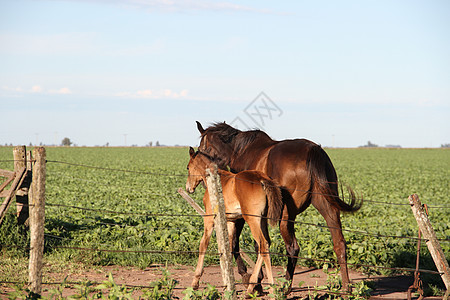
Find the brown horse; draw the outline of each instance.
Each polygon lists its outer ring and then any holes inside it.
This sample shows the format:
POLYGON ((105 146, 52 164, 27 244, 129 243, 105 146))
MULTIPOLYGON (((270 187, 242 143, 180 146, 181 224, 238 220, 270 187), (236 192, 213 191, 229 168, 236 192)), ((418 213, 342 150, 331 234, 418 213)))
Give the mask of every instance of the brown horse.
MULTIPOLYGON (((258 282, 258 275, 264 262, 266 269, 268 279, 270 284, 274 284, 269 253, 270 239, 268 233, 267 222, 272 225, 276 225, 281 216, 283 206, 280 188, 271 180, 261 172, 255 171, 245 171, 235 174, 227 171, 219 170, 228 222, 227 225, 229 233, 230 241, 237 240, 243 226, 240 226, 239 232, 236 232, 236 223, 242 223, 236 221, 244 219, 248 224, 254 239, 257 244, 259 249, 258 256, 253 272, 250 278, 250 283, 247 289, 248 294, 252 292, 256 283, 258 282)), ((186 185, 186 189, 189 193, 193 193, 200 182, 206 183, 206 169, 210 167, 214 163, 210 156, 200 152, 195 152, 192 146, 189 151, 190 155, 190 160, 188 164, 188 168, 189 174, 186 185)), ((204 216, 204 231, 199 248, 199 257, 192 285, 193 288, 198 288, 200 278, 203 272, 203 265, 206 248, 207 249, 214 225, 214 219, 209 197, 208 191, 206 191, 203 198, 206 216, 204 216)))
MULTIPOLYGON (((318 210, 325 219, 331 234, 340 269, 344 289, 349 291, 349 281, 346 254, 346 245, 342 231, 340 216, 340 212, 355 212, 362 206, 362 199, 356 199, 354 192, 348 187, 351 200, 349 204, 340 199, 338 189, 338 181, 335 169, 330 159, 324 150, 318 145, 306 139, 300 139, 276 141, 260 130, 241 131, 223 123, 217 123, 206 129, 197 121, 197 127, 201 135, 199 150, 208 154, 218 161, 218 166, 223 169, 228 168, 234 172, 239 172, 245 170, 259 170, 281 185, 284 205, 280 227, 280 231, 285 243, 288 256, 288 264, 285 278, 292 282, 299 249, 294 230, 294 221, 297 215, 302 212, 311 204, 318 210)), ((239 256, 236 260, 240 274, 244 276, 247 268, 239 256)), ((238 242, 233 246, 239 248, 238 242)))

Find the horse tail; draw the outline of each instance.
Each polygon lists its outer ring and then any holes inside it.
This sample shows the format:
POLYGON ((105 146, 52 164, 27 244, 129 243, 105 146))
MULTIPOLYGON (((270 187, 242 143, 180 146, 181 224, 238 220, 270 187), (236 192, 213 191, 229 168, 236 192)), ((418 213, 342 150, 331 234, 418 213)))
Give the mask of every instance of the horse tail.
POLYGON ((267 201, 267 215, 268 221, 271 226, 276 226, 281 217, 283 206, 281 191, 280 187, 273 181, 267 178, 264 178, 260 180, 266 195, 267 201))
MULTIPOLYGON (((327 153, 323 150, 321 146, 315 144, 310 147, 307 159, 307 167, 310 173, 312 198, 316 194, 320 194, 333 206, 341 211, 348 212, 355 212, 361 208, 363 201, 362 197, 358 198, 352 188, 346 186, 350 198, 350 202, 348 203, 339 197, 338 180, 335 169, 327 153)), ((341 191, 343 192, 342 184, 341 186, 341 191)))

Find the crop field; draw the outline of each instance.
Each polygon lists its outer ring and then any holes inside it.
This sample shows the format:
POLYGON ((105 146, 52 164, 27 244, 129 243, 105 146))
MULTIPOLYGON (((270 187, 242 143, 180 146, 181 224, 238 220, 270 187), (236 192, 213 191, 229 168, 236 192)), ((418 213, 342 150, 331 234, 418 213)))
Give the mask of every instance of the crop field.
MULTIPOLYGON (((175 190, 185 186, 187 172, 186 167, 189 157, 187 148, 156 148, 47 148, 47 184, 46 189, 45 258, 50 261, 72 261, 86 264, 135 266, 143 268, 156 263, 183 264, 195 265, 199 243, 202 233, 202 219, 175 190), (100 250, 120 250, 114 252, 100 250)), ((416 192, 423 203, 429 204, 430 219, 448 259, 450 252, 450 151, 443 149, 362 149, 326 149, 332 160, 341 182, 350 186, 366 200, 357 214, 342 214, 344 235, 348 244, 348 260, 350 268, 362 270, 366 272, 387 274, 395 271, 387 269, 373 268, 360 265, 371 265, 387 267, 415 268, 416 240, 397 237, 417 237, 417 224, 408 203, 408 196, 416 192)), ((297 217, 296 234, 300 247, 300 265, 320 265, 320 260, 335 260, 331 237, 322 217, 312 206, 297 217)), ((15 208, 13 204, 0 230, 0 247, 3 257, 27 256, 27 241, 18 234, 13 213, 15 208)), ((12 147, 0 147, 0 169, 13 170, 12 155, 12 147)), ((286 253, 278 228, 270 228, 272 242, 271 253, 286 253)), ((247 225, 241 240, 241 248, 253 252, 253 243, 247 225)), ((435 269, 424 245, 421 268, 435 269)), ((204 191, 200 186, 192 196, 200 205, 204 191)), ((273 264, 285 265, 286 257, 272 255, 273 264)), ((217 264, 219 258, 215 255, 208 255, 206 263, 217 264)), ((214 253, 216 245, 213 240, 209 250, 214 253)))

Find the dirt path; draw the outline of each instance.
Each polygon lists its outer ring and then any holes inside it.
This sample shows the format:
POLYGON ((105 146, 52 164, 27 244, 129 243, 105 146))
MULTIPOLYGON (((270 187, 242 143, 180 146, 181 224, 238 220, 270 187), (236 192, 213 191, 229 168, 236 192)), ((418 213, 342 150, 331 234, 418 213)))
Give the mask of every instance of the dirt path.
MULTIPOLYGON (((129 286, 148 286, 149 283, 157 280, 162 277, 162 273, 163 266, 158 266, 147 268, 144 270, 127 267, 110 266, 87 270, 74 270, 69 273, 61 273, 47 274, 46 278, 51 278, 52 282, 62 282, 67 275, 67 282, 79 282, 85 280, 98 283, 108 279, 109 272, 113 275, 115 282, 120 285, 125 284, 129 286)), ((413 278, 405 276, 398 277, 371 277, 370 280, 374 280, 376 288, 372 295, 371 299, 407 299, 407 289, 411 285, 413 278)), ((287 299, 301 299, 307 297, 310 292, 308 289, 326 284, 327 275, 321 270, 310 268, 297 267, 294 278, 293 291, 287 299), (299 287, 301 281, 305 282, 299 287)), ((180 299, 184 297, 183 291, 190 286, 194 268, 191 266, 169 266, 170 277, 178 281, 174 295, 180 299)), ((221 286, 222 282, 220 270, 219 266, 210 266, 205 268, 205 271, 201 281, 201 288, 206 286, 206 283, 217 286, 221 286)), ((369 279, 366 275, 351 270, 350 277, 353 282, 358 282, 362 280, 369 279)), ((274 274, 277 278, 285 274, 283 267, 274 267, 274 274)), ((66 296, 76 293, 76 290, 66 288, 63 295, 66 296)), ((238 284, 237 289, 241 295, 244 288, 242 284, 238 284)), ((441 299, 438 297, 428 297, 425 299, 441 299)), ((139 289, 136 289, 136 297, 140 294, 139 289)), ((240 276, 236 274, 237 281, 240 281, 240 276)), ((44 288, 55 288, 47 285, 44 288)), ((263 297, 262 299, 268 299, 268 297, 263 297)))

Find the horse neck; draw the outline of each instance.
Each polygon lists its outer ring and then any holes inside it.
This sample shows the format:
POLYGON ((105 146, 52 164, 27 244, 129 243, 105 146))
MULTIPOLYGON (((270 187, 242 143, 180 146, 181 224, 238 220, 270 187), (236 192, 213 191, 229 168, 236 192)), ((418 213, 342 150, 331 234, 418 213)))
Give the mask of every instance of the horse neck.
POLYGON ((198 169, 202 170, 201 175, 206 185, 206 178, 207 174, 206 169, 212 169, 212 166, 213 162, 207 158, 205 157, 201 158, 201 161, 198 162, 198 169))
POLYGON ((226 184, 231 178, 235 177, 236 174, 233 173, 228 171, 219 169, 218 171, 218 175, 219 174, 222 186, 222 188, 225 188, 226 184))
POLYGON ((255 165, 262 159, 265 159, 265 155, 262 154, 275 144, 278 142, 273 140, 269 136, 264 136, 249 143, 237 151, 235 151, 230 160, 230 168, 235 172, 239 172, 244 170, 253 169, 255 165))
POLYGON ((219 168, 218 173, 222 180, 222 177, 231 177, 235 176, 235 174, 229 171, 220 169, 219 168))

